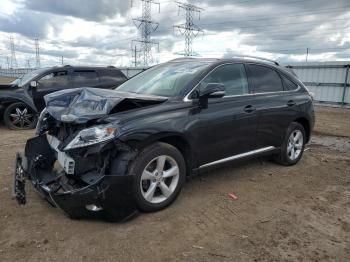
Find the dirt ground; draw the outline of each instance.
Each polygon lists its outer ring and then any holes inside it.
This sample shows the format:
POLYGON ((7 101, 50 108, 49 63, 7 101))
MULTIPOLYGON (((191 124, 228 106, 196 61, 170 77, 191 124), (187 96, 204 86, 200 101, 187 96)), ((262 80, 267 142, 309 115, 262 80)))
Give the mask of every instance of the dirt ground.
POLYGON ((15 78, 9 77, 4 77, 0 76, 0 84, 6 84, 12 82, 14 79, 15 81, 15 78))
POLYGON ((312 143, 308 145, 301 163, 291 167, 283 167, 263 159, 257 159, 217 168, 189 179, 178 199, 168 208, 157 213, 141 214, 126 223, 113 223, 85 220, 75 221, 69 219, 57 209, 51 207, 44 201, 28 186, 28 204, 23 207, 17 205, 11 198, 11 189, 14 155, 17 150, 22 150, 26 138, 32 135, 34 131, 20 132, 8 131, 1 125, 0 132, 0 261, 341 261, 348 262, 350 257, 350 109, 317 108, 317 120, 315 136, 312 143), (229 192, 234 192, 238 197, 237 201, 227 197, 229 192))

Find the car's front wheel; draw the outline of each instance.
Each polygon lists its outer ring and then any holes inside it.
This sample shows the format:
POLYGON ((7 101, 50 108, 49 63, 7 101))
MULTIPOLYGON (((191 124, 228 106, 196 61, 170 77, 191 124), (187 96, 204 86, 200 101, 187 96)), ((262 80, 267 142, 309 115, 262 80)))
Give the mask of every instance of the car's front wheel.
POLYGON ((305 130, 303 126, 298 123, 294 122, 290 124, 287 130, 286 135, 279 154, 275 156, 275 161, 283 165, 293 165, 297 163, 301 158, 303 154, 304 149, 306 140, 305 130))
POLYGON ((137 204, 141 211, 148 212, 157 211, 164 208, 173 202, 178 195, 185 180, 186 173, 185 162, 181 153, 177 148, 165 143, 156 143, 144 149, 132 163, 130 171, 135 177, 133 189, 133 193, 137 204))
POLYGON ((15 102, 17 103, 10 104, 6 109, 3 116, 5 125, 10 129, 20 130, 27 129, 31 129, 35 127, 37 119, 37 115, 29 106, 24 103, 20 102, 15 102))

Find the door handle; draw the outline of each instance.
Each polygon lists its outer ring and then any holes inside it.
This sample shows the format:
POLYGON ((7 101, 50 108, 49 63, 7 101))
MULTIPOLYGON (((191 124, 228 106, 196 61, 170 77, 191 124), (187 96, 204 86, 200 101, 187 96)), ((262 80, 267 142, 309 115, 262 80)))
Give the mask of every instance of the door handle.
POLYGON ((250 113, 251 113, 255 111, 257 109, 255 107, 251 105, 246 105, 248 106, 245 106, 243 110, 245 111, 243 112, 250 113))
POLYGON ((289 100, 287 103, 287 104, 289 107, 297 105, 296 104, 296 102, 292 100, 289 100))

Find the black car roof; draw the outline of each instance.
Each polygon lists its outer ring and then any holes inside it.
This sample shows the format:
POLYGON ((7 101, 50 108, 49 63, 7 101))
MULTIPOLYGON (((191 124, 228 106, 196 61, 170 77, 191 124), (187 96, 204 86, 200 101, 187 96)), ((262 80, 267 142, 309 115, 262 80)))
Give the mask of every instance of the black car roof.
POLYGON ((81 70, 98 70, 96 71, 105 70, 116 70, 120 71, 120 69, 113 66, 77 66, 66 65, 62 66, 56 66, 44 68, 41 69, 48 71, 51 70, 62 70, 66 69, 81 70))
POLYGON ((237 57, 229 58, 202 58, 186 57, 182 57, 184 58, 179 58, 168 61, 170 63, 196 62, 195 61, 199 62, 208 63, 212 66, 214 66, 227 63, 251 63, 263 65, 272 67, 278 70, 282 71, 288 75, 295 77, 296 77, 295 73, 290 71, 289 69, 284 67, 280 65, 276 62, 275 61, 257 57, 255 58, 248 58, 250 57, 242 58, 237 57))

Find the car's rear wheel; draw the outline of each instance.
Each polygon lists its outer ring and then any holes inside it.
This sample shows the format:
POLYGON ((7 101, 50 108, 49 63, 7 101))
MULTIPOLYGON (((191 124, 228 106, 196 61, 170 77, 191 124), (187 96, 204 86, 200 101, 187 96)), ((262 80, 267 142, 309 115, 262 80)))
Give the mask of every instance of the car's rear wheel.
POLYGON ((4 122, 6 126, 10 129, 19 130, 27 129, 31 129, 35 127, 37 119, 37 115, 29 106, 24 103, 20 102, 10 104, 6 109, 4 113, 4 122))
POLYGON ((134 161, 131 166, 131 172, 135 177, 133 189, 133 193, 137 204, 141 211, 148 212, 157 211, 164 208, 173 202, 178 195, 185 180, 185 173, 186 171, 184 158, 178 149, 166 143, 156 143, 144 149, 134 161))
POLYGON ((292 123, 291 123, 287 130, 287 132, 279 154, 275 156, 275 161, 283 165, 293 165, 297 163, 301 158, 303 154, 304 149, 306 140, 305 131, 304 127, 301 124, 294 122, 292 123))

